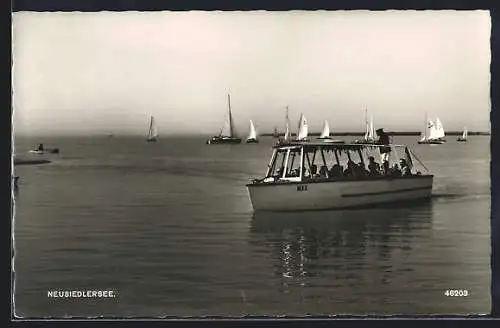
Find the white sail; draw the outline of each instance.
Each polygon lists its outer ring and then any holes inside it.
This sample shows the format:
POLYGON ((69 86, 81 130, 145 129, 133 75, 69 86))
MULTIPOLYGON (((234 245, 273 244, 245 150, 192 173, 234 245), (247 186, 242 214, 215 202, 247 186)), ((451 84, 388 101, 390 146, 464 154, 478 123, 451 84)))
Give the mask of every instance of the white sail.
POLYGON ((464 127, 463 133, 462 136, 463 139, 467 139, 468 133, 467 127, 464 127))
POLYGON ((368 140, 370 131, 369 122, 368 120, 367 109, 365 109, 365 134, 363 139, 366 140, 368 140))
POLYGON ((158 130, 156 125, 155 120, 153 116, 151 116, 150 121, 149 129, 148 134, 148 140, 152 140, 157 139, 159 135, 158 130))
POLYGON ((228 111, 226 114, 226 116, 224 124, 221 129, 220 134, 220 136, 229 137, 234 137, 236 134, 234 127, 233 119, 231 109, 230 95, 228 93, 228 111))
POLYGON ((426 135, 424 131, 422 131, 420 137, 421 135, 420 141, 425 141, 426 139, 426 135))
POLYGON ((302 114, 301 113, 298 130, 297 136, 297 140, 304 140, 307 138, 308 134, 308 126, 306 117, 302 114))
POLYGON ((427 129, 428 127, 427 135, 427 139, 430 140, 439 138, 437 136, 435 124, 431 121, 433 120, 429 120, 428 122, 427 129))
POLYGON ((325 120, 324 122, 323 129, 321 133, 320 138, 326 138, 330 136, 330 130, 328 122, 325 120))
POLYGON ((367 140, 375 140, 375 130, 373 122, 373 116, 370 116, 370 119, 368 131, 368 136, 367 140))
POLYGON ((257 137, 257 133, 254 125, 252 120, 250 120, 250 130, 247 140, 250 139, 256 139, 257 137))
POLYGON ((289 122, 288 109, 288 105, 286 108, 285 129, 284 140, 287 141, 290 139, 290 133, 289 122))
POLYGON ((436 122, 435 126, 436 132, 436 138, 444 138, 445 136, 445 132, 442 124, 439 118, 436 118, 436 122))

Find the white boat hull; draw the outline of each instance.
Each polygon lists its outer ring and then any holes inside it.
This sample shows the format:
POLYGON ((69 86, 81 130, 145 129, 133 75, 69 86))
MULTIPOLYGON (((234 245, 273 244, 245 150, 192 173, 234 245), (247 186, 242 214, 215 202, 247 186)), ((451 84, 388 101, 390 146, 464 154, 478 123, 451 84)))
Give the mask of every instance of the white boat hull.
POLYGON ((339 180, 335 181, 329 180, 318 182, 266 183, 248 184, 247 186, 254 211, 286 211, 309 210, 319 210, 343 208, 360 207, 393 202, 414 200, 430 198, 432 191, 433 175, 415 175, 410 177, 392 178, 382 178, 359 180, 339 180))

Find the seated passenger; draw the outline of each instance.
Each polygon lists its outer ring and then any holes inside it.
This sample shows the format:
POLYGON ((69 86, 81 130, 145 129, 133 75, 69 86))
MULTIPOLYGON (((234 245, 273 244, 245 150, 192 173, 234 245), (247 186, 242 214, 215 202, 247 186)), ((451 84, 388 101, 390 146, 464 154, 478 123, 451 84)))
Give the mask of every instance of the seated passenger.
POLYGON ((285 167, 281 167, 281 168, 277 170, 275 177, 280 178, 283 176, 284 168, 285 167))
POLYGON ((311 168, 311 177, 313 178, 318 176, 317 171, 317 166, 314 164, 312 164, 310 170, 311 168))
POLYGON ((359 162, 355 167, 355 176, 361 178, 365 177, 367 176, 367 172, 366 170, 363 162, 359 162))
POLYGON ((391 176, 400 177, 402 174, 401 170, 399 168, 398 164, 394 164, 391 170, 391 176))
POLYGON ((408 165, 405 159, 400 159, 400 161, 401 171, 403 176, 407 176, 412 175, 411 170, 408 165))
POLYGON ((347 168, 344 170, 343 175, 347 177, 351 177, 354 176, 356 164, 351 160, 350 159, 347 163, 347 168))
POLYGON ((330 170, 329 177, 332 177, 337 178, 342 176, 342 171, 343 173, 342 166, 338 164, 334 164, 331 168, 330 170))
POLYGON ((387 175, 390 174, 390 169, 389 162, 386 160, 384 160, 382 164, 382 166, 381 171, 383 175, 387 175))
POLYGON ((371 156, 369 157, 369 161, 368 168, 370 177, 371 176, 375 176, 380 175, 380 165, 375 161, 373 156, 371 156))
POLYGON ((323 178, 328 178, 328 170, 327 166, 321 166, 319 173, 319 176, 323 178))

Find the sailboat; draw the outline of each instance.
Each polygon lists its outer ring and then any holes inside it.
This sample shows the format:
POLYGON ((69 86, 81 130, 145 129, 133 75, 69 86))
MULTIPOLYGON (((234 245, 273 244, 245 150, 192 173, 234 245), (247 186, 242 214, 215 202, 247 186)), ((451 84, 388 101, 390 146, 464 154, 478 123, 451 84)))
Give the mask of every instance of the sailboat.
POLYGON ((329 125, 327 120, 325 120, 324 123, 322 131, 318 139, 324 140, 325 142, 336 143, 344 143, 344 141, 342 140, 336 140, 331 137, 330 136, 330 130, 329 125))
POLYGON ((273 138, 277 138, 279 137, 279 133, 277 128, 276 126, 274 127, 273 136, 272 134, 273 138))
POLYGON ((306 117, 305 118, 304 114, 301 114, 299 122, 297 136, 296 141, 306 141, 308 136, 308 125, 306 117))
POLYGON ((466 142, 468 137, 468 132, 467 127, 464 127, 462 135, 457 138, 457 141, 460 142, 466 142))
MULTIPOLYGON (((441 132, 437 127, 432 120, 427 120, 427 112, 425 117, 424 124, 424 130, 422 131, 420 141, 419 139, 418 144, 443 144, 444 142, 440 137, 441 133, 444 135, 444 130, 442 133, 441 132)), ((442 124, 441 127, 442 129, 442 124)))
POLYGON ((290 130, 289 111, 288 106, 286 106, 285 119, 285 130, 283 138, 279 138, 277 142, 277 145, 280 145, 285 144, 290 142, 291 136, 290 130))
POLYGON ((436 138, 441 141, 446 142, 445 137, 445 133, 444 128, 439 118, 437 116, 435 124, 436 132, 435 130, 436 136, 436 138))
POLYGON ((330 139, 330 130, 329 125, 327 120, 324 121, 324 122, 322 131, 318 139, 330 139))
POLYGON ((228 110, 225 122, 219 134, 220 135, 213 136, 206 141, 207 144, 237 144, 241 143, 241 138, 237 137, 234 127, 233 119, 231 109, 231 105, 230 96, 228 93, 228 110))
POLYGON ((147 138, 147 142, 157 142, 159 138, 158 130, 153 116, 151 116, 150 121, 148 133, 147 138))
POLYGON ((373 116, 370 116, 370 120, 368 120, 367 109, 365 109, 365 133, 363 138, 361 139, 355 140, 354 143, 361 144, 373 144, 377 142, 375 129, 374 127, 373 120, 373 116))
POLYGON ((246 143, 257 143, 259 142, 257 138, 257 133, 254 125, 252 120, 250 120, 250 131, 246 141, 246 143))

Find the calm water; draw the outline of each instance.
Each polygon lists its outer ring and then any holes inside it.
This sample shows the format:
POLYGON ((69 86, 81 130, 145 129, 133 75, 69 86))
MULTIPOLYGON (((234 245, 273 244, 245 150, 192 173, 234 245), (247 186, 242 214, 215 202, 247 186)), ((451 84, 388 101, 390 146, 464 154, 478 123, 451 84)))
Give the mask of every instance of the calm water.
POLYGON ((163 138, 158 144, 147 144, 143 138, 114 137, 16 139, 17 157, 29 157, 28 150, 41 141, 48 147, 60 147, 61 155, 46 155, 54 161, 45 165, 16 167, 16 174, 21 177, 16 195, 15 242, 15 308, 17 315, 25 317, 99 316, 142 317, 221 315, 226 316, 257 315, 394 314, 462 314, 490 312, 490 216, 489 137, 473 136, 468 143, 459 144, 450 136, 448 143, 440 146, 414 145, 417 137, 398 137, 394 142, 410 144, 435 176, 432 201, 412 206, 396 206, 374 209, 254 215, 244 183, 264 172, 270 156, 271 138, 265 138, 257 145, 204 145, 204 138, 163 138), (47 290, 112 289, 118 296, 108 299, 55 299, 47 297, 47 290), (445 297, 444 291, 450 289, 468 289, 468 297, 445 297))

